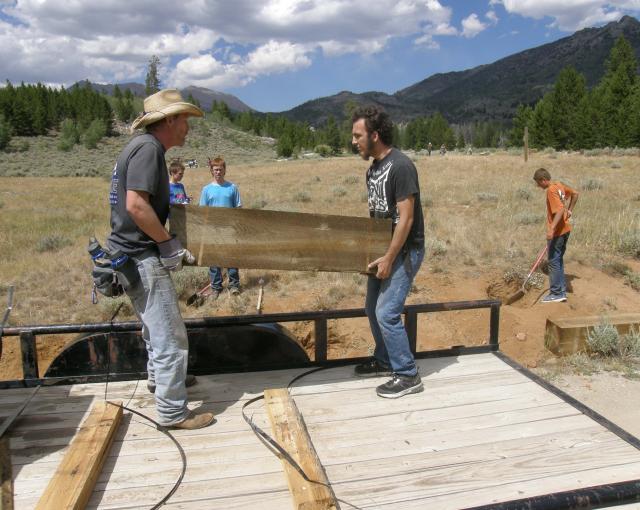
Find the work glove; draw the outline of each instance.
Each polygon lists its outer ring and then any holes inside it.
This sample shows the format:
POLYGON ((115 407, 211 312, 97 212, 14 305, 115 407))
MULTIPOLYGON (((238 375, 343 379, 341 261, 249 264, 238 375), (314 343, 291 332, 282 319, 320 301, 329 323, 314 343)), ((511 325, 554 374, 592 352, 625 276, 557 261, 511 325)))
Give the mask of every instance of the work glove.
POLYGON ((183 248, 180 242, 175 236, 170 239, 159 243, 157 243, 160 254, 160 260, 163 266, 170 271, 179 271, 182 267, 182 263, 187 253, 195 262, 195 257, 187 250, 183 248))

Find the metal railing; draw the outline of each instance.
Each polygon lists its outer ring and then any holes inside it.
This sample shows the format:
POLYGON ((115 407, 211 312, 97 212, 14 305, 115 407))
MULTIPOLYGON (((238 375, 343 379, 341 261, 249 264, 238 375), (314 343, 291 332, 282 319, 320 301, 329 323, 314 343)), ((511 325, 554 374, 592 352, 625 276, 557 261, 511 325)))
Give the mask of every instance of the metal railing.
MULTIPOLYGON (((328 320, 366 317, 365 309, 353 309, 263 314, 185 319, 186 328, 206 328, 220 326, 235 326, 255 324, 313 321, 315 337, 315 363, 327 362, 328 340, 328 320)), ((70 324, 5 327, 2 332, 2 337, 19 336, 23 371, 24 380, 36 379, 39 377, 36 342, 37 335, 132 332, 141 331, 142 323, 135 321, 127 322, 70 324)), ((464 301, 408 305, 403 309, 404 321, 412 352, 417 353, 417 338, 418 314, 429 313, 490 308, 489 334, 487 350, 498 351, 499 317, 501 302, 497 300, 478 300, 476 301, 464 301)))

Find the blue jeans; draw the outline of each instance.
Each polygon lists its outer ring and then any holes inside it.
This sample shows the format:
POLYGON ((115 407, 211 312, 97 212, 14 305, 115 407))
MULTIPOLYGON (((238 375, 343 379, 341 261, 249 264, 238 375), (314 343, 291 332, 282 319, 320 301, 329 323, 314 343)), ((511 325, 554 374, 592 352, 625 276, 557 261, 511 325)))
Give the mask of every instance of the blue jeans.
POLYGON ((368 277, 366 301, 365 306, 375 344, 374 357, 380 362, 391 367, 392 371, 400 375, 413 376, 418 373, 413 354, 410 349, 407 333, 401 319, 401 314, 413 280, 421 265, 424 257, 424 247, 411 248, 405 253, 401 252, 393 262, 391 273, 388 278, 381 280, 372 275, 368 277))
MULTIPOLYGON (((211 288, 217 291, 221 291, 223 282, 222 277, 222 268, 214 266, 209 268, 210 279, 211 283, 211 288)), ((240 288, 240 283, 239 270, 236 268, 227 268, 228 282, 228 288, 240 288)))
POLYGON ((148 252, 132 259, 136 262, 141 279, 126 291, 143 326, 142 334, 148 353, 148 361, 147 368, 149 381, 156 382, 155 398, 159 423, 164 426, 169 426, 183 421, 188 415, 185 381, 188 361, 188 341, 186 329, 179 309, 177 295, 170 273, 161 263, 157 254, 153 252, 148 252))
POLYGON ((558 296, 566 296, 566 285, 564 271, 564 266, 563 257, 566 250, 566 246, 569 238, 569 232, 559 237, 555 237, 548 241, 548 260, 550 287, 550 294, 558 296))

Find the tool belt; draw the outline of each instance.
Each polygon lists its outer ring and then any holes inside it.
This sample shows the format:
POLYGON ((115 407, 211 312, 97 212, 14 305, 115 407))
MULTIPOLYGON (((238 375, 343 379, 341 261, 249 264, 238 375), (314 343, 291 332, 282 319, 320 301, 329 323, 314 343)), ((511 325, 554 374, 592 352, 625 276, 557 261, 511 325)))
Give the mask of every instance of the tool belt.
POLYGON ((95 239, 91 239, 89 245, 88 250, 94 263, 92 270, 93 288, 92 301, 97 302, 96 291, 107 297, 118 297, 134 285, 141 279, 135 262, 125 254, 119 251, 115 252, 110 252, 101 247, 95 239))

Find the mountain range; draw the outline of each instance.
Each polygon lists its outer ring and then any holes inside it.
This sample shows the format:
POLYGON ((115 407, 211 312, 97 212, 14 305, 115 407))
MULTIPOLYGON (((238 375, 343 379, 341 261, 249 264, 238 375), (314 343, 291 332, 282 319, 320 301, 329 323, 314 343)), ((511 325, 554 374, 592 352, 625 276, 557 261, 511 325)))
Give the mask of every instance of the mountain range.
MULTIPOLYGON (((608 56, 616 40, 623 34, 634 49, 636 57, 640 57, 640 22, 632 17, 627 16, 599 28, 587 28, 559 40, 514 54, 489 64, 483 64, 468 70, 436 74, 393 94, 375 91, 360 93, 344 91, 337 94, 308 101, 289 110, 276 113, 295 121, 303 121, 315 126, 322 125, 331 114, 338 119, 343 118, 348 102, 377 104, 384 107, 396 122, 433 114, 440 111, 450 123, 460 123, 489 120, 504 123, 510 123, 518 104, 535 104, 553 85, 560 71, 570 64, 583 74, 589 87, 595 86, 604 74, 608 56)), ((224 101, 232 111, 247 111, 252 109, 235 96, 199 87, 188 87, 181 91, 186 98, 190 93, 205 109, 209 109, 213 100, 224 101)), ((135 95, 144 96, 144 86, 136 83, 118 84, 122 91, 129 87, 135 95)), ((113 90, 113 85, 91 85, 109 95, 113 90)))
POLYGON ((330 114, 339 119, 344 116, 345 106, 348 101, 377 104, 383 106, 395 121, 405 121, 420 116, 432 115, 439 110, 449 122, 456 123, 491 120, 510 123, 518 104, 533 104, 552 88, 560 71, 567 66, 573 66, 586 77, 587 86, 592 87, 602 78, 606 69, 606 61, 616 40, 623 34, 635 50, 636 58, 640 57, 640 21, 626 15, 617 22, 612 22, 600 28, 588 28, 556 41, 511 55, 492 63, 457 72, 439 73, 395 93, 369 92, 357 94, 347 91, 306 102, 290 110, 280 113, 292 120, 321 124, 330 114))
MULTIPOLYGON (((209 111, 214 100, 220 102, 226 103, 230 110, 237 112, 252 111, 253 109, 247 105, 234 95, 221 92, 201 87, 189 86, 179 91, 185 99, 190 95, 199 102, 202 108, 209 111)), ((134 96, 145 97, 145 85, 133 82, 117 84, 122 92, 130 90, 134 96)), ((112 95, 116 84, 98 84, 89 82, 93 89, 108 95, 112 95)), ((86 80, 78 82, 74 85, 84 86, 87 82, 86 80)))

